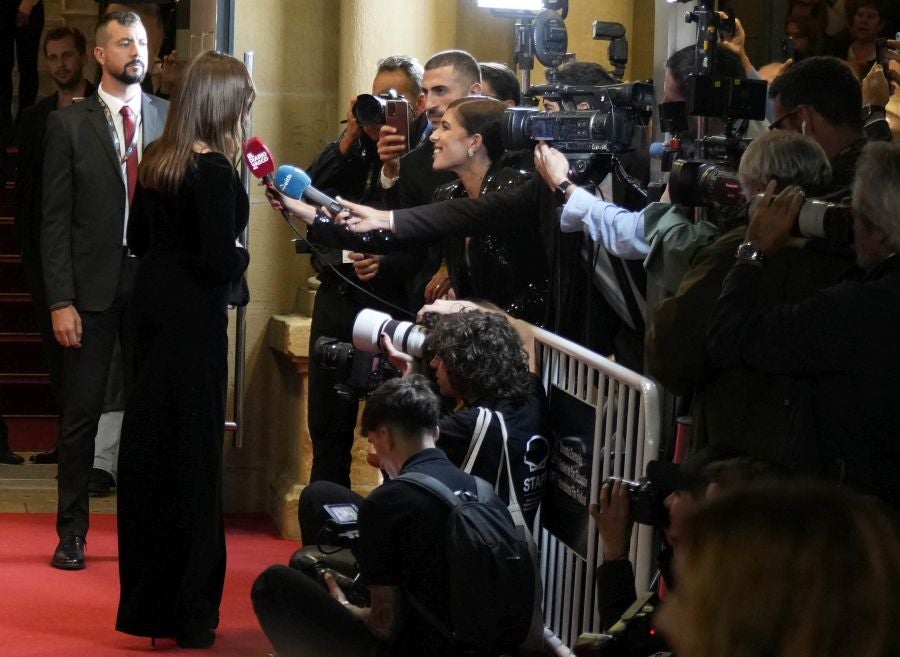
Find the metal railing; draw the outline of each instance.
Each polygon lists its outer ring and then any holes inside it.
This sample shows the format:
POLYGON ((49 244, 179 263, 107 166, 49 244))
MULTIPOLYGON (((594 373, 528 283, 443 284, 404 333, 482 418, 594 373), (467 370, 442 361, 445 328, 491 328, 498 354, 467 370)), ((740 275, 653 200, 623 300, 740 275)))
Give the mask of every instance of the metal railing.
MULTIPOLYGON (((537 371, 548 394, 553 385, 595 408, 593 460, 591 464, 590 501, 595 503, 601 485, 610 475, 635 480, 644 474, 646 463, 656 458, 659 450, 660 414, 658 390, 652 381, 572 342, 536 327, 533 331, 537 371)), ((537 535, 544 589, 544 618, 546 627, 564 644, 572 646, 580 633, 600 631, 594 571, 602 561, 602 546, 592 518, 588 533, 586 560, 544 529, 537 535)), ((630 557, 635 569, 636 591, 648 590, 653 567, 653 528, 636 524, 630 546, 630 557)), ((548 645, 555 654, 567 655, 570 651, 563 645, 548 639, 548 645)))

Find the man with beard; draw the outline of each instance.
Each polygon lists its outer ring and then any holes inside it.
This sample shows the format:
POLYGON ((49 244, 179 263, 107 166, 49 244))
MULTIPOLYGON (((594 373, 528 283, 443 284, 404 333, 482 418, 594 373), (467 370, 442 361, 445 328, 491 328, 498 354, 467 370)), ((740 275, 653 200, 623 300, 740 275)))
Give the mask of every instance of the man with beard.
POLYGON ((106 384, 117 338, 122 345, 127 388, 131 341, 125 320, 136 264, 125 240, 129 208, 137 178, 138 161, 145 148, 162 133, 169 103, 141 93, 140 86, 147 69, 147 34, 138 16, 130 12, 113 12, 102 18, 96 29, 94 54, 103 72, 97 93, 84 101, 49 114, 44 156, 41 249, 47 298, 54 335, 64 350, 63 411, 58 448, 58 506, 57 529, 60 541, 50 564, 58 569, 75 570, 84 569, 84 549, 89 517, 88 491, 94 455, 94 439, 104 402, 106 384))

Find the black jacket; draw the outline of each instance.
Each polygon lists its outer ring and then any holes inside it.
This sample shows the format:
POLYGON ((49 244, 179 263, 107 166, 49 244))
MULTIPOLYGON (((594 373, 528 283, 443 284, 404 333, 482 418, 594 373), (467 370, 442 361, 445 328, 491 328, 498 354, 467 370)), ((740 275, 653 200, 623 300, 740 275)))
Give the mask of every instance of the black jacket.
POLYGON ((724 366, 738 362, 760 372, 793 375, 805 389, 791 415, 792 441, 789 458, 799 469, 876 495, 900 509, 900 341, 896 340, 900 321, 900 259, 895 254, 867 273, 828 288, 807 299, 758 312, 754 304, 764 275, 761 268, 746 264, 736 264, 729 273, 711 319, 707 354, 714 363, 724 366))

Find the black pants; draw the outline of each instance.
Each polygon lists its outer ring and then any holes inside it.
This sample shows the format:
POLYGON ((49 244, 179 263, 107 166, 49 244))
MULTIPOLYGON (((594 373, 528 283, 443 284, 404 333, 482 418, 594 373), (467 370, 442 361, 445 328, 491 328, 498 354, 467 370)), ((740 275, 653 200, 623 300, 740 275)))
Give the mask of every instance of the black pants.
POLYGON ((301 540, 305 546, 313 546, 317 544, 322 528, 330 517, 324 509, 324 504, 354 503, 359 508, 364 498, 346 487, 327 481, 320 481, 312 483, 304 489, 301 495, 298 507, 298 516, 301 533, 301 540))
POLYGON ((86 536, 89 524, 89 506, 88 485, 93 465, 95 438, 106 395, 107 381, 117 338, 122 346, 125 393, 130 389, 132 342, 128 323, 127 312, 137 260, 123 255, 123 261, 116 296, 111 306, 105 312, 80 312, 83 329, 80 349, 66 348, 64 354, 63 416, 58 447, 58 504, 57 531, 60 537, 69 535, 86 536))
MULTIPOLYGON (((313 449, 313 458, 310 481, 330 481, 346 487, 350 486, 351 455, 359 404, 339 397, 333 387, 341 381, 334 370, 320 367, 313 358, 310 364, 308 399, 308 423, 313 449)), ((362 306, 346 286, 329 277, 323 277, 322 284, 317 291, 313 312, 310 339, 310 354, 318 337, 328 336, 344 342, 351 342, 353 321, 362 306)))
POLYGON ((39 86, 38 65, 38 57, 41 36, 44 25, 44 9, 43 2, 39 2, 33 9, 26 25, 18 29, 16 23, 19 4, 18 0, 0 0, 0 140, 6 145, 2 138, 10 133, 12 119, 11 107, 13 94, 12 69, 17 61, 19 74, 18 113, 35 102, 39 86))
POLYGON ((362 622, 345 607, 334 599, 319 583, 303 573, 281 565, 268 567, 255 581, 251 593, 254 609, 264 631, 280 657, 303 657, 326 654, 330 657, 363 657, 383 654, 383 645, 374 638, 362 622))

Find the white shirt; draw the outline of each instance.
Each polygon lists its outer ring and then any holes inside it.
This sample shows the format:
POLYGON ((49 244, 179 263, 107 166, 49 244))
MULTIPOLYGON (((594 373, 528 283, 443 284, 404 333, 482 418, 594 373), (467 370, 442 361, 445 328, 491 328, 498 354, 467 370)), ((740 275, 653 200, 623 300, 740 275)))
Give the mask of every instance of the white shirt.
POLYGON ((98 95, 108 107, 116 132, 119 144, 119 155, 121 173, 124 184, 124 191, 126 203, 125 218, 124 216, 122 243, 124 247, 128 244, 126 240, 129 211, 126 164, 122 159, 126 152, 129 144, 125 140, 123 117, 120 113, 123 106, 129 105, 135 118, 135 128, 137 136, 137 147, 138 161, 142 158, 143 144, 143 127, 141 110, 142 96, 139 86, 134 96, 125 102, 109 94, 99 85, 97 91, 98 95))

